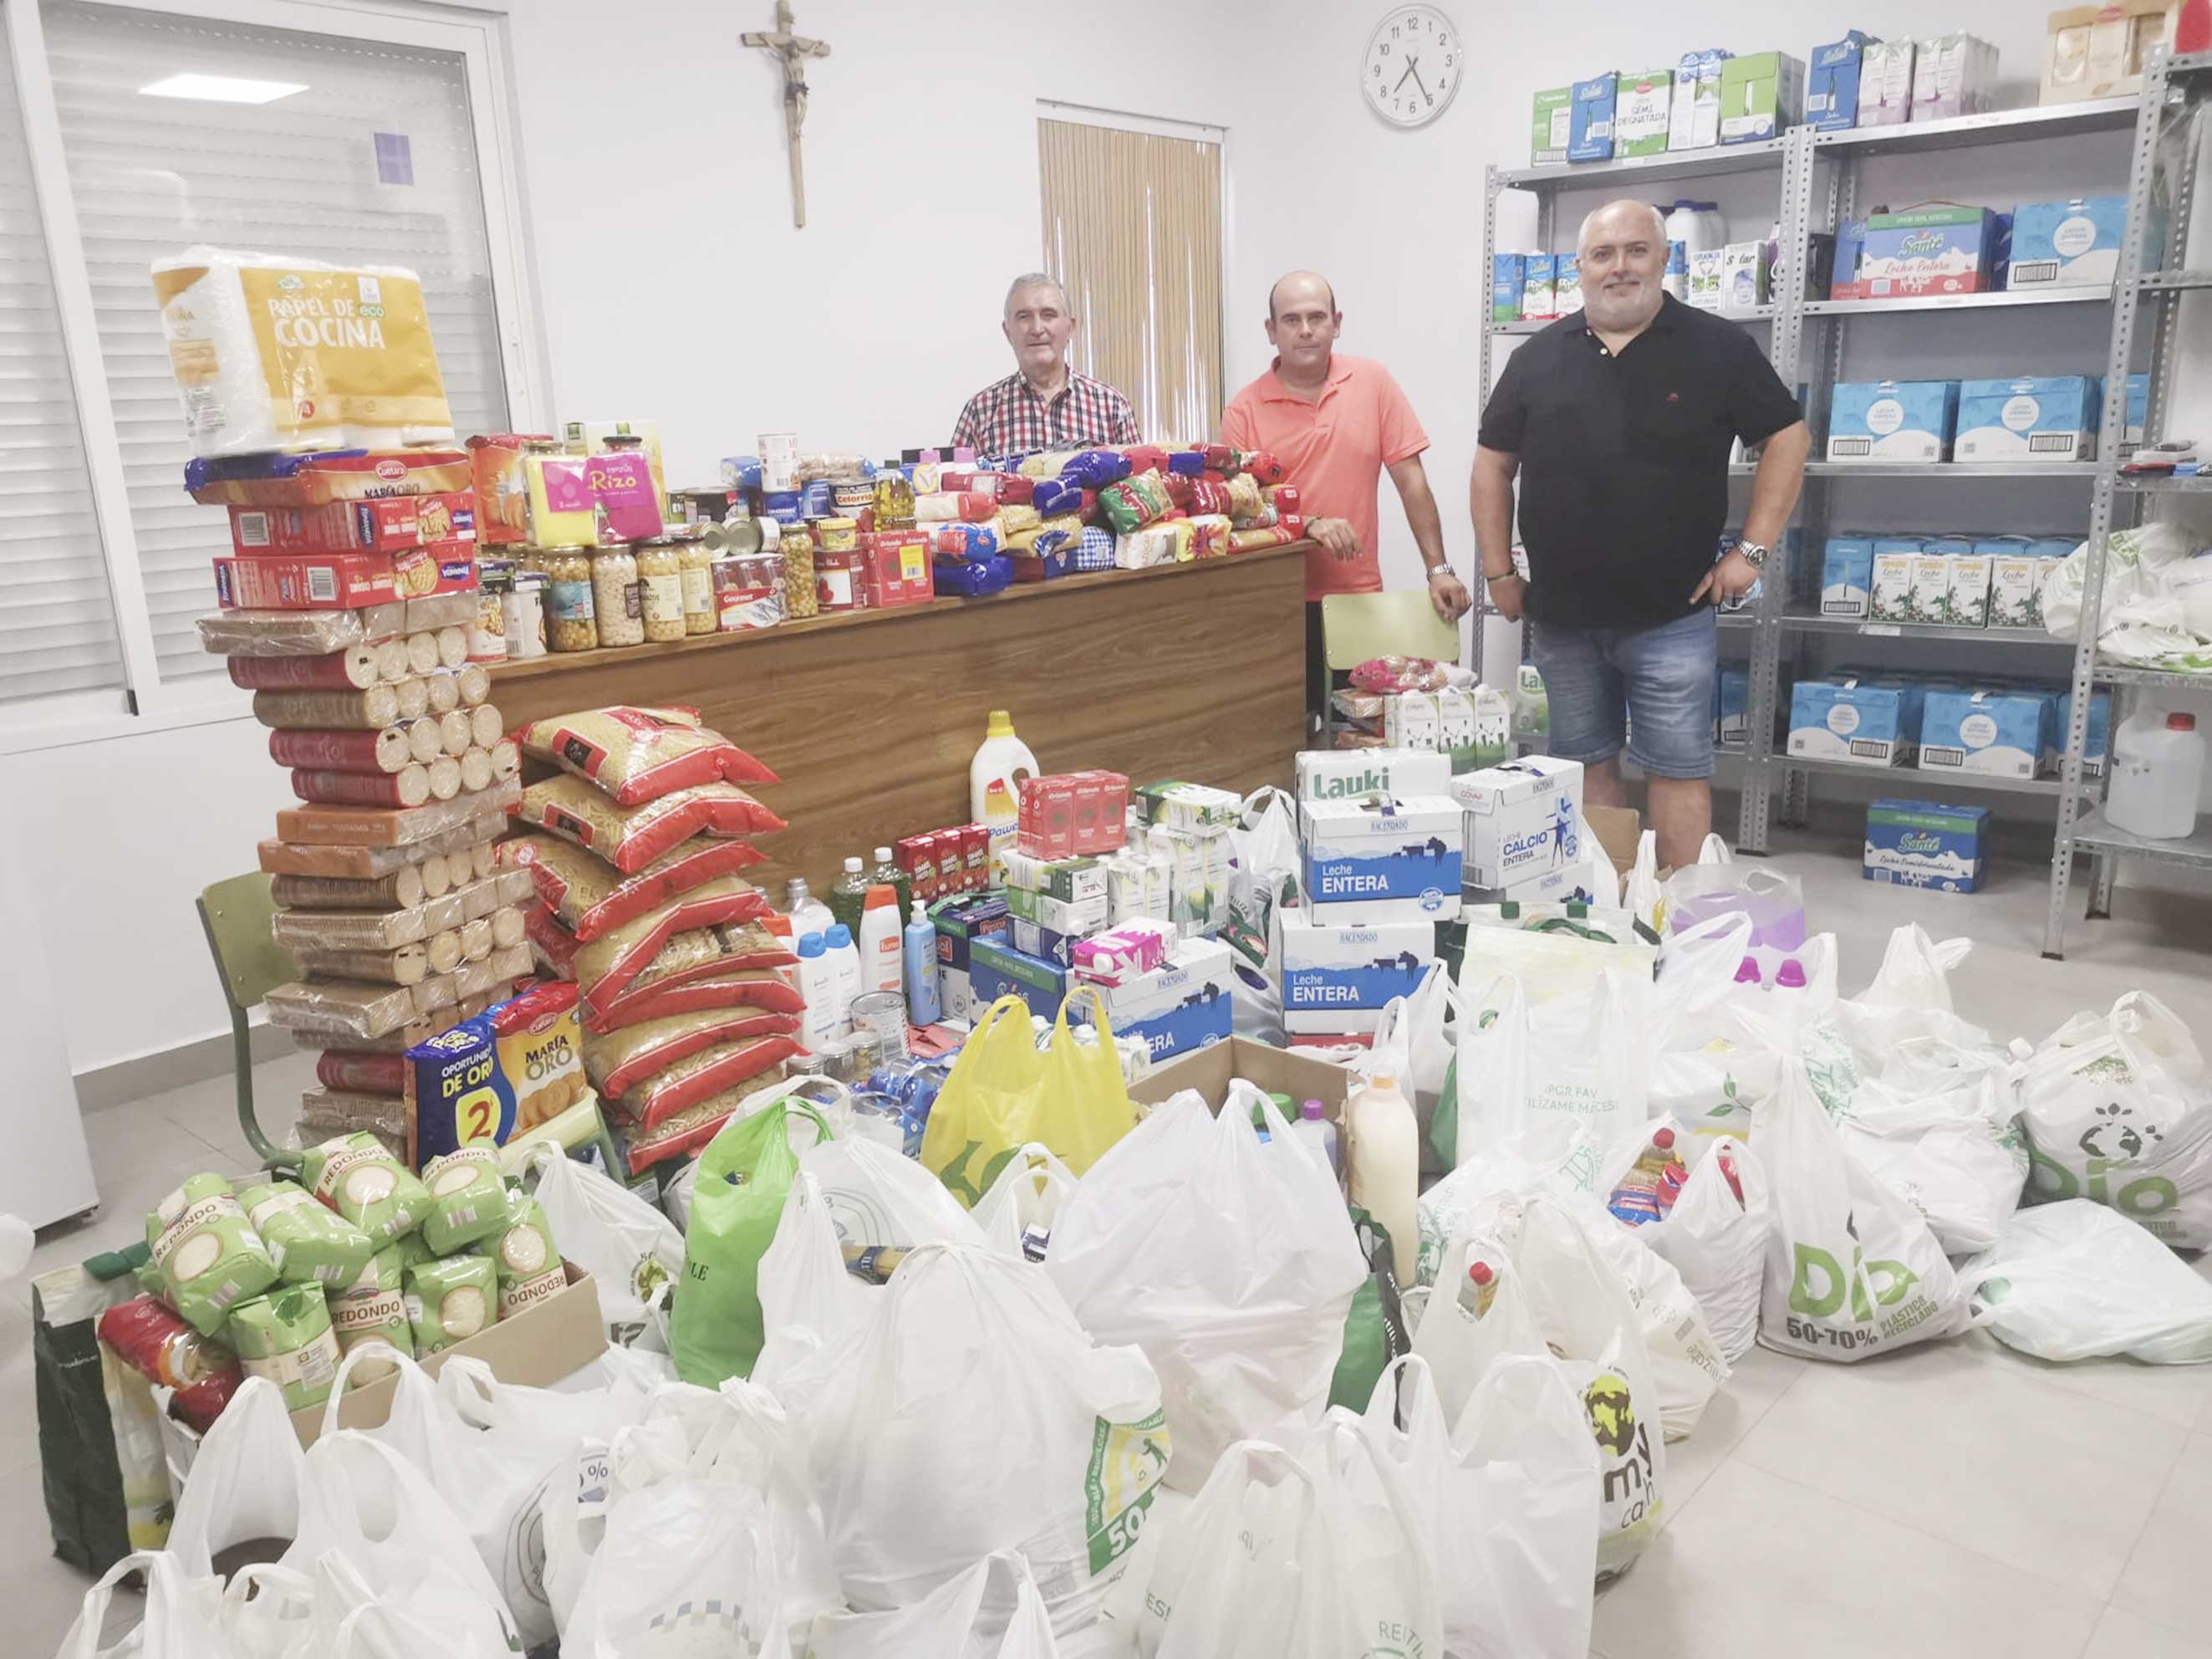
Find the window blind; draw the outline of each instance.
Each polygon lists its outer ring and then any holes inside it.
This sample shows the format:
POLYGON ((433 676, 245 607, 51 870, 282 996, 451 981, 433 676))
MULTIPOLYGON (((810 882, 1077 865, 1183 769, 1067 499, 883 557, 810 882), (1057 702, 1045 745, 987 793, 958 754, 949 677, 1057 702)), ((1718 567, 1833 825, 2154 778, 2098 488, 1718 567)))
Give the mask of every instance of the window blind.
POLYGON ((0 37, 0 705, 64 693, 120 689, 125 673, 82 440, 6 40, 0 37))
POLYGON ((505 429, 507 398, 465 64, 459 54, 54 0, 43 11, 52 83, 89 275, 159 669, 164 682, 223 672, 221 659, 201 653, 192 620, 212 605, 211 560, 229 546, 223 511, 195 505, 180 488, 188 449, 149 270, 153 260, 201 242, 240 251, 405 266, 419 275, 458 434, 505 429), (303 89, 258 104, 148 94, 141 89, 183 73, 295 85, 303 89))
POLYGON ((1222 243, 1220 147, 1215 143, 1041 118, 1039 133, 1045 268, 1062 284, 1081 326, 1069 354, 1076 367, 1118 387, 1132 400, 1144 436, 1157 442, 1205 441, 1215 432, 1222 402, 1221 276, 1222 243))

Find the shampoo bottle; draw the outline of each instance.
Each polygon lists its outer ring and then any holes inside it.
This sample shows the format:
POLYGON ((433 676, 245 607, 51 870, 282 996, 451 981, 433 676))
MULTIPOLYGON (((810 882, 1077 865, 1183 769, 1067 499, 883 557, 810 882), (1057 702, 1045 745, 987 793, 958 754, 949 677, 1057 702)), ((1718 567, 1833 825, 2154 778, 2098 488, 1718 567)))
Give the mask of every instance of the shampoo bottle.
POLYGON ((849 1004, 865 990, 859 952, 849 929, 842 923, 834 924, 824 935, 824 957, 832 966, 832 1019, 827 1036, 838 1038, 847 1035, 850 1028, 849 1004))
POLYGON ((937 937, 935 927, 927 917, 925 900, 912 901, 912 918, 904 933, 903 967, 908 1021, 914 1026, 933 1025, 942 1017, 938 981, 937 937))

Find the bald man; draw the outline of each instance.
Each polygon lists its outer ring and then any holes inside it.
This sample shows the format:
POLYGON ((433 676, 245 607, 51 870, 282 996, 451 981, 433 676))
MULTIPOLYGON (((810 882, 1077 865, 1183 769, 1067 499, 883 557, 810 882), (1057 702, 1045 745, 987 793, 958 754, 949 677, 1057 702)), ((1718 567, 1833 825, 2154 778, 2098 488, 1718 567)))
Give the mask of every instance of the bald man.
POLYGON ((1483 414, 1469 491, 1483 577, 1501 614, 1533 620, 1533 655, 1547 691, 1551 753, 1583 763, 1586 801, 1626 804, 1619 757, 1624 748, 1649 778, 1649 805, 1662 866, 1692 864, 1711 825, 1712 710, 1717 656, 1717 605, 1749 591, 1784 529, 1799 493, 1810 441, 1796 400, 1742 325, 1679 303, 1660 287, 1669 247, 1662 218, 1648 203, 1609 202, 1583 220, 1578 240, 1584 307, 1532 337, 1510 356, 1483 414), (1717 562, 1718 538, 1729 514, 1728 458, 1735 439, 1762 447, 1738 544, 1717 562), (1516 574, 1510 555, 1516 474, 1528 579, 1516 574))
POLYGON ((1287 482, 1297 486, 1309 536, 1320 545, 1306 556, 1309 710, 1316 716, 1327 695, 1327 672, 1321 643, 1320 600, 1330 593, 1380 592, 1378 501, 1380 473, 1389 471, 1425 568, 1428 595, 1440 617, 1455 623, 1472 603, 1466 586, 1448 565, 1438 510, 1419 458, 1430 441, 1398 383, 1379 362, 1334 352, 1343 323, 1330 286, 1319 274, 1301 270, 1282 277, 1271 290, 1265 331, 1277 355, 1268 371, 1236 394, 1221 417, 1222 441, 1237 448, 1268 450, 1283 463, 1287 482))

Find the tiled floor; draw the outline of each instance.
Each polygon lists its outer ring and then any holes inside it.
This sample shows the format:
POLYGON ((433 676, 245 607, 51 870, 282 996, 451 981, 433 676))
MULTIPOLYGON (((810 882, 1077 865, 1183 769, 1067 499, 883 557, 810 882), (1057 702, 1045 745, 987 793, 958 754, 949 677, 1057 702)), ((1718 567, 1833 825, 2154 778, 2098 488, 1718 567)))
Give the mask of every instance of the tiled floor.
MULTIPOLYGON (((2014 1656, 2025 1659, 2212 1659, 2212 1367, 2157 1368, 2112 1361, 2065 1367, 2037 1364, 1978 1334, 1855 1365, 1820 1365, 1755 1350, 1690 1439, 1668 1449, 1671 1522, 1644 1559, 1598 1601, 1593 1646, 1607 1659, 1734 1659, 1734 1656, 2014 1656)), ((1872 976, 1891 927, 1917 919, 1937 938, 1969 933, 1979 943, 1952 982, 1960 1012, 2002 1036, 2041 1037, 2077 1008, 2106 1006, 2124 990, 2152 989, 2212 1042, 2212 904, 2124 894, 2114 921, 2075 925, 2064 964, 2041 960, 2042 871, 2004 869, 1990 890, 1970 897, 1919 893, 1864 884, 1844 860, 1787 854, 1774 862, 1802 875, 1814 921, 1839 933, 1846 994, 1872 976)), ((93 1115, 87 1121, 105 1205, 94 1220, 42 1237, 33 1273, 140 1235, 143 1214, 185 1171, 246 1163, 227 1077, 93 1115)), ((53 1651, 76 1610, 84 1582, 49 1557, 33 1429, 27 1286, 20 1280, 0 1296, 0 1588, 15 1636, 0 1649, 38 1659, 53 1651)), ((272 1133, 311 1071, 289 1056, 257 1068, 257 1088, 272 1133)))

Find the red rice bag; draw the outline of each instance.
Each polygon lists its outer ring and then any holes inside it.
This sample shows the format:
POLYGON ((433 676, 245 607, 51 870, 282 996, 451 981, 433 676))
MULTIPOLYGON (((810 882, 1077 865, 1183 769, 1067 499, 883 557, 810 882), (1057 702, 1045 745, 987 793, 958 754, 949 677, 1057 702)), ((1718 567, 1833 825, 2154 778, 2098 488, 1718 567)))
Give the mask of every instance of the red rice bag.
POLYGON ((678 789, 635 807, 620 806, 585 781, 564 775, 544 781, 526 790, 514 816, 530 827, 545 829, 594 853, 626 874, 635 874, 695 834, 726 838, 784 830, 787 823, 743 790, 729 783, 709 783, 678 789))
POLYGON ((590 943, 579 942, 574 952, 574 977, 584 994, 603 1001, 613 1000, 653 963, 673 936, 722 923, 745 923, 767 913, 766 897, 740 878, 726 877, 702 884, 666 904, 630 920, 590 943))
POLYGON ((714 1044, 766 1037, 795 1037, 799 1028, 797 1016, 746 1006, 668 1016, 630 1024, 611 1033, 586 1036, 581 1045, 584 1066, 595 1088, 605 1097, 619 1097, 657 1072, 714 1044))
POLYGON ((586 1030, 594 1035, 679 1014, 720 1009, 754 1009, 794 1016, 803 1012, 804 1000, 798 989, 779 974, 769 969, 731 969, 718 965, 714 974, 647 988, 632 988, 607 1018, 597 1018, 586 1010, 586 1030))
POLYGON ((798 1042, 788 1035, 761 1038, 739 1038, 708 1046, 636 1082, 620 1098, 622 1114, 631 1123, 647 1127, 661 1124, 711 1097, 744 1084, 799 1051, 798 1042))
POLYGON ((547 835, 526 835, 502 843, 502 860, 529 869, 539 898, 579 943, 589 943, 629 921, 716 878, 733 874, 763 861, 765 855, 746 841, 694 836, 628 878, 599 859, 563 840, 547 835))
POLYGON ((780 1064, 732 1089, 716 1094, 653 1126, 627 1129, 622 1133, 629 1170, 634 1175, 660 1162, 689 1155, 710 1141, 749 1094, 781 1079, 784 1069, 780 1064))
POLYGON ((623 806, 636 806, 678 789, 713 782, 757 784, 780 782, 773 772, 719 733, 702 726, 696 709, 612 705, 532 721, 516 734, 524 752, 595 785, 623 806))

